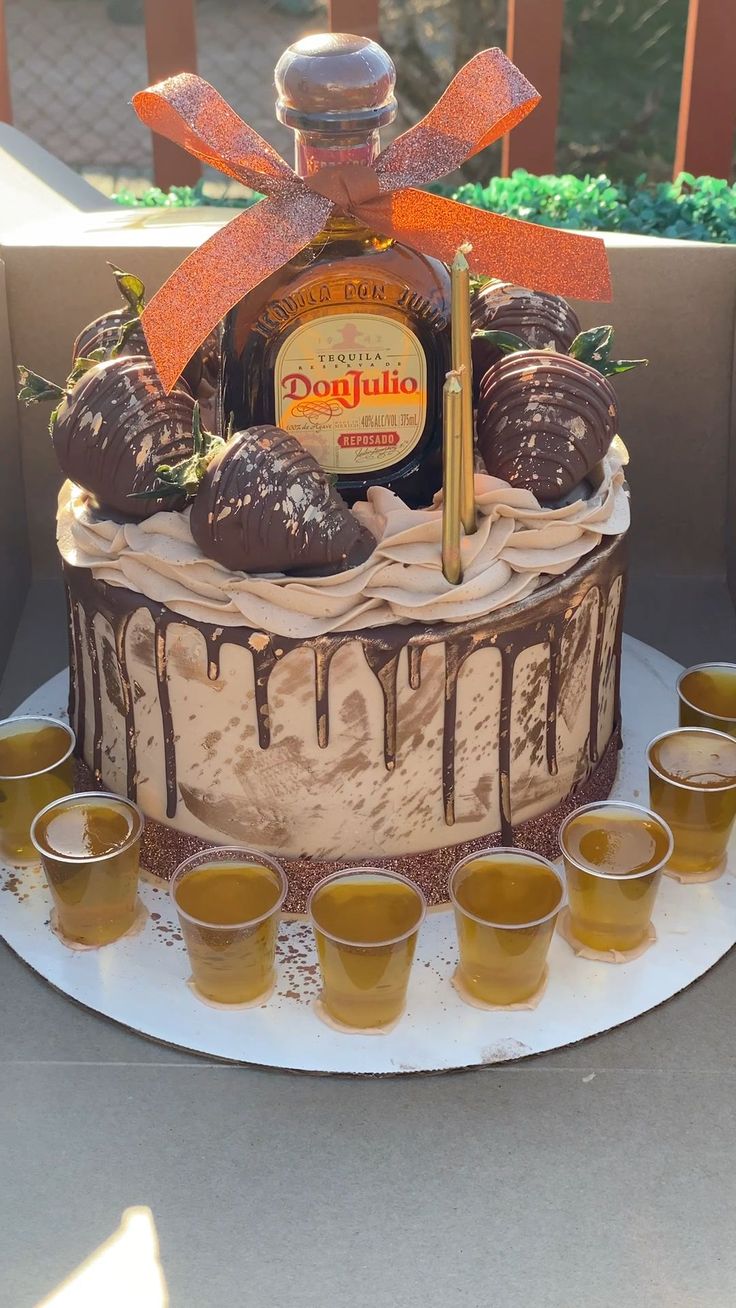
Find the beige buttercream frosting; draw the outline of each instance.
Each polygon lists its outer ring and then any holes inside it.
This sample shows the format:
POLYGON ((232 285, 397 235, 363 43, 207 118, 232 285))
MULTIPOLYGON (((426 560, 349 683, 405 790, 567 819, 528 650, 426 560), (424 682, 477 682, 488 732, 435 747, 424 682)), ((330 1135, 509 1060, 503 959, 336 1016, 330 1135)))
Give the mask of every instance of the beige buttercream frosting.
POLYGON ((363 564, 349 572, 320 577, 255 576, 230 571, 203 555, 192 539, 188 512, 160 512, 143 521, 119 523, 94 510, 87 493, 67 481, 59 497, 58 542, 63 559, 71 566, 90 569, 96 580, 135 591, 187 618, 216 625, 246 625, 296 639, 399 622, 451 623, 481 617, 528 596, 547 578, 564 574, 606 536, 618 535, 629 528, 629 506, 622 463, 613 449, 599 467, 598 484, 589 497, 556 507, 542 506, 532 493, 485 474, 474 477, 479 530, 461 542, 464 582, 454 587, 444 579, 441 564, 441 495, 428 510, 411 510, 393 492, 376 486, 368 491, 369 501, 355 505, 354 512, 377 539, 376 550, 363 564))

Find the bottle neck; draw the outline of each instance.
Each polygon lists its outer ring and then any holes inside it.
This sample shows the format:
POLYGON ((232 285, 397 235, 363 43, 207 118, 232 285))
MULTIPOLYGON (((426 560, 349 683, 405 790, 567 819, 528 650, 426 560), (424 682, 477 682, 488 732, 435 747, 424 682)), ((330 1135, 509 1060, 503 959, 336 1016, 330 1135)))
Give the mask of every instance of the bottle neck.
POLYGON ((321 132, 295 132, 295 170, 301 177, 307 177, 312 175, 323 167, 348 164, 372 164, 380 152, 380 132, 374 129, 367 137, 364 132, 360 136, 321 132))

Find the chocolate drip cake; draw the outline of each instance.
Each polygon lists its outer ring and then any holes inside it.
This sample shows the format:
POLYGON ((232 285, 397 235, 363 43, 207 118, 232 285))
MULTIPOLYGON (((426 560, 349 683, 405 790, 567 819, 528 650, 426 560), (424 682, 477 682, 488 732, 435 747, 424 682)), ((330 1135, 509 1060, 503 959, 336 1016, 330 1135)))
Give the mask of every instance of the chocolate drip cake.
POLYGON ((518 845, 556 857, 559 822, 575 806, 610 793, 621 734, 619 689, 629 507, 611 387, 589 363, 511 342, 517 353, 492 367, 480 381, 478 448, 488 471, 475 471, 476 532, 462 539, 462 581, 452 586, 442 573, 443 494, 425 509, 410 508, 386 486, 372 485, 351 510, 300 440, 266 423, 218 436, 204 432, 190 388, 183 381, 166 397, 149 356, 83 360, 62 388, 23 370, 23 398, 60 400, 50 427, 66 476, 59 500, 58 537, 68 592, 71 720, 77 735, 81 783, 134 797, 147 817, 143 863, 166 878, 186 855, 208 845, 241 843, 267 851, 282 861, 289 879, 288 910, 303 913, 310 888, 335 867, 368 862, 402 871, 420 885, 432 904, 447 902, 447 873, 462 854, 494 844, 518 845), (588 399, 604 392, 610 401, 598 425, 588 399))
POLYGON ((183 855, 209 843, 251 842, 281 859, 290 881, 289 908, 302 912, 311 886, 333 867, 367 860, 401 870, 419 882, 432 903, 444 902, 449 868, 465 852, 499 842, 555 853, 559 821, 573 806, 610 792, 621 731, 618 698, 628 508, 621 467, 610 459, 598 487, 589 486, 586 498, 552 510, 490 477, 476 477, 479 524, 464 584, 448 588, 439 563, 440 510, 410 511, 389 491, 374 490, 358 517, 378 540, 372 556, 349 572, 309 578, 228 573, 194 545, 186 513, 161 513, 144 524, 120 524, 67 483, 60 503, 60 545, 66 564, 70 623, 71 711, 89 781, 137 798, 148 818, 147 863, 160 875, 169 875, 183 855))
POLYGON ((72 681, 71 717, 94 780, 137 799, 149 818, 149 867, 169 875, 182 856, 202 844, 255 841, 284 861, 291 887, 291 908, 300 911, 314 882, 334 866, 368 860, 400 869, 415 879, 434 903, 446 899, 446 875, 456 859, 473 848, 499 843, 555 853, 558 823, 573 806, 608 794, 615 774, 619 729, 618 690, 625 549, 618 538, 535 597, 507 607, 501 614, 441 628, 416 623, 296 639, 245 626, 222 627, 187 618, 140 594, 94 580, 89 570, 68 568, 72 681))

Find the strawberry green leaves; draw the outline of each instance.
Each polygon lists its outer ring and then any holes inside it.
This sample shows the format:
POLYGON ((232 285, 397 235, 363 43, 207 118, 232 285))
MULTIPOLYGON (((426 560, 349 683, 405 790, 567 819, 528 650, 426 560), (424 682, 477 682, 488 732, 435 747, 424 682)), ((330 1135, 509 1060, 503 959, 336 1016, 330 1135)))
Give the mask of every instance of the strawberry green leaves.
POLYGON ((613 344, 613 326, 605 325, 581 332, 574 340, 569 351, 570 356, 592 367, 605 377, 620 374, 631 370, 639 366, 647 366, 648 360, 644 359, 626 360, 617 360, 610 357, 613 344))
MULTIPOLYGON (((208 467, 217 452, 227 444, 221 437, 202 429, 199 403, 195 403, 194 407, 192 428, 193 450, 191 457, 175 465, 161 464, 157 468, 156 485, 150 489, 133 494, 128 498, 143 499, 154 499, 185 495, 189 499, 196 494, 208 467)), ((231 428, 228 436, 232 435, 231 428)))
MULTIPOLYGON (((605 377, 617 375, 648 364, 647 359, 623 360, 611 359, 614 332, 611 325, 602 325, 579 333, 572 343, 568 352, 570 356, 591 367, 605 377)), ((534 347, 512 332, 489 329, 473 332, 473 339, 479 339, 496 347, 505 354, 532 350, 534 347)))
POLYGON ((504 353, 510 353, 532 349, 533 347, 516 334, 501 330, 485 329, 473 332, 473 338, 482 340, 490 345, 494 345, 504 353))
POLYGON ((117 286, 123 300, 135 318, 139 318, 145 306, 145 287, 142 281, 136 275, 124 272, 108 261, 108 265, 111 269, 117 286))

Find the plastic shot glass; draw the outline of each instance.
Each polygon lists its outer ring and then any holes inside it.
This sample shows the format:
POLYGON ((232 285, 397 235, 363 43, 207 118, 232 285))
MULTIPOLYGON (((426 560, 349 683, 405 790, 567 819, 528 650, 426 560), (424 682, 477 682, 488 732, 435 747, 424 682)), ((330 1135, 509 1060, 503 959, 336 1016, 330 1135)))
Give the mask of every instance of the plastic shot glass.
POLYGON ((71 942, 88 946, 103 946, 125 935, 135 922, 138 900, 140 841, 144 825, 144 815, 134 802, 109 793, 88 791, 57 799, 38 813, 32 825, 31 838, 40 858, 56 909, 59 931, 71 942))
POLYGON ((378 868, 362 867, 336 872, 316 885, 308 900, 308 911, 315 937, 323 983, 322 1001, 326 1012, 339 1024, 352 1029, 380 1028, 392 1024, 404 1010, 410 974, 420 927, 426 913, 426 901, 417 886, 402 876, 378 868))
POLYGON ((239 846, 206 848, 180 864, 171 881, 170 891, 190 960, 194 986, 204 998, 219 1004, 255 1003, 269 994, 275 980, 275 958, 280 912, 288 890, 287 878, 280 864, 265 853, 239 846))
POLYGON ((571 930, 576 939, 593 950, 627 952, 637 948, 647 939, 662 872, 668 861, 673 847, 672 835, 666 823, 657 814, 638 805, 615 801, 604 801, 580 807, 566 819, 560 830, 560 842, 566 874, 571 930))
POLYGON ((714 662, 694 666, 682 673, 677 682, 680 726, 687 727, 696 726, 714 729, 736 737, 736 663, 714 662))
POLYGON ((653 740, 647 750, 651 807, 670 825, 675 845, 668 861, 668 869, 688 876, 706 873, 710 877, 725 865, 726 851, 736 814, 736 739, 728 734, 701 727, 684 727, 664 733, 653 740))
POLYGON ((525 1002, 538 991, 544 978, 547 957, 558 913, 566 901, 563 878, 552 863, 540 856, 515 848, 490 848, 470 855, 458 863, 451 873, 449 884, 450 896, 454 908, 459 947, 459 979, 468 994, 484 1003, 496 1006, 525 1002))
POLYGON ((36 814, 53 800, 71 792, 73 788, 73 752, 76 744, 74 733, 67 724, 51 718, 35 716, 14 718, 0 722, 0 859, 13 864, 36 863, 37 855, 30 838, 30 829, 36 814))

